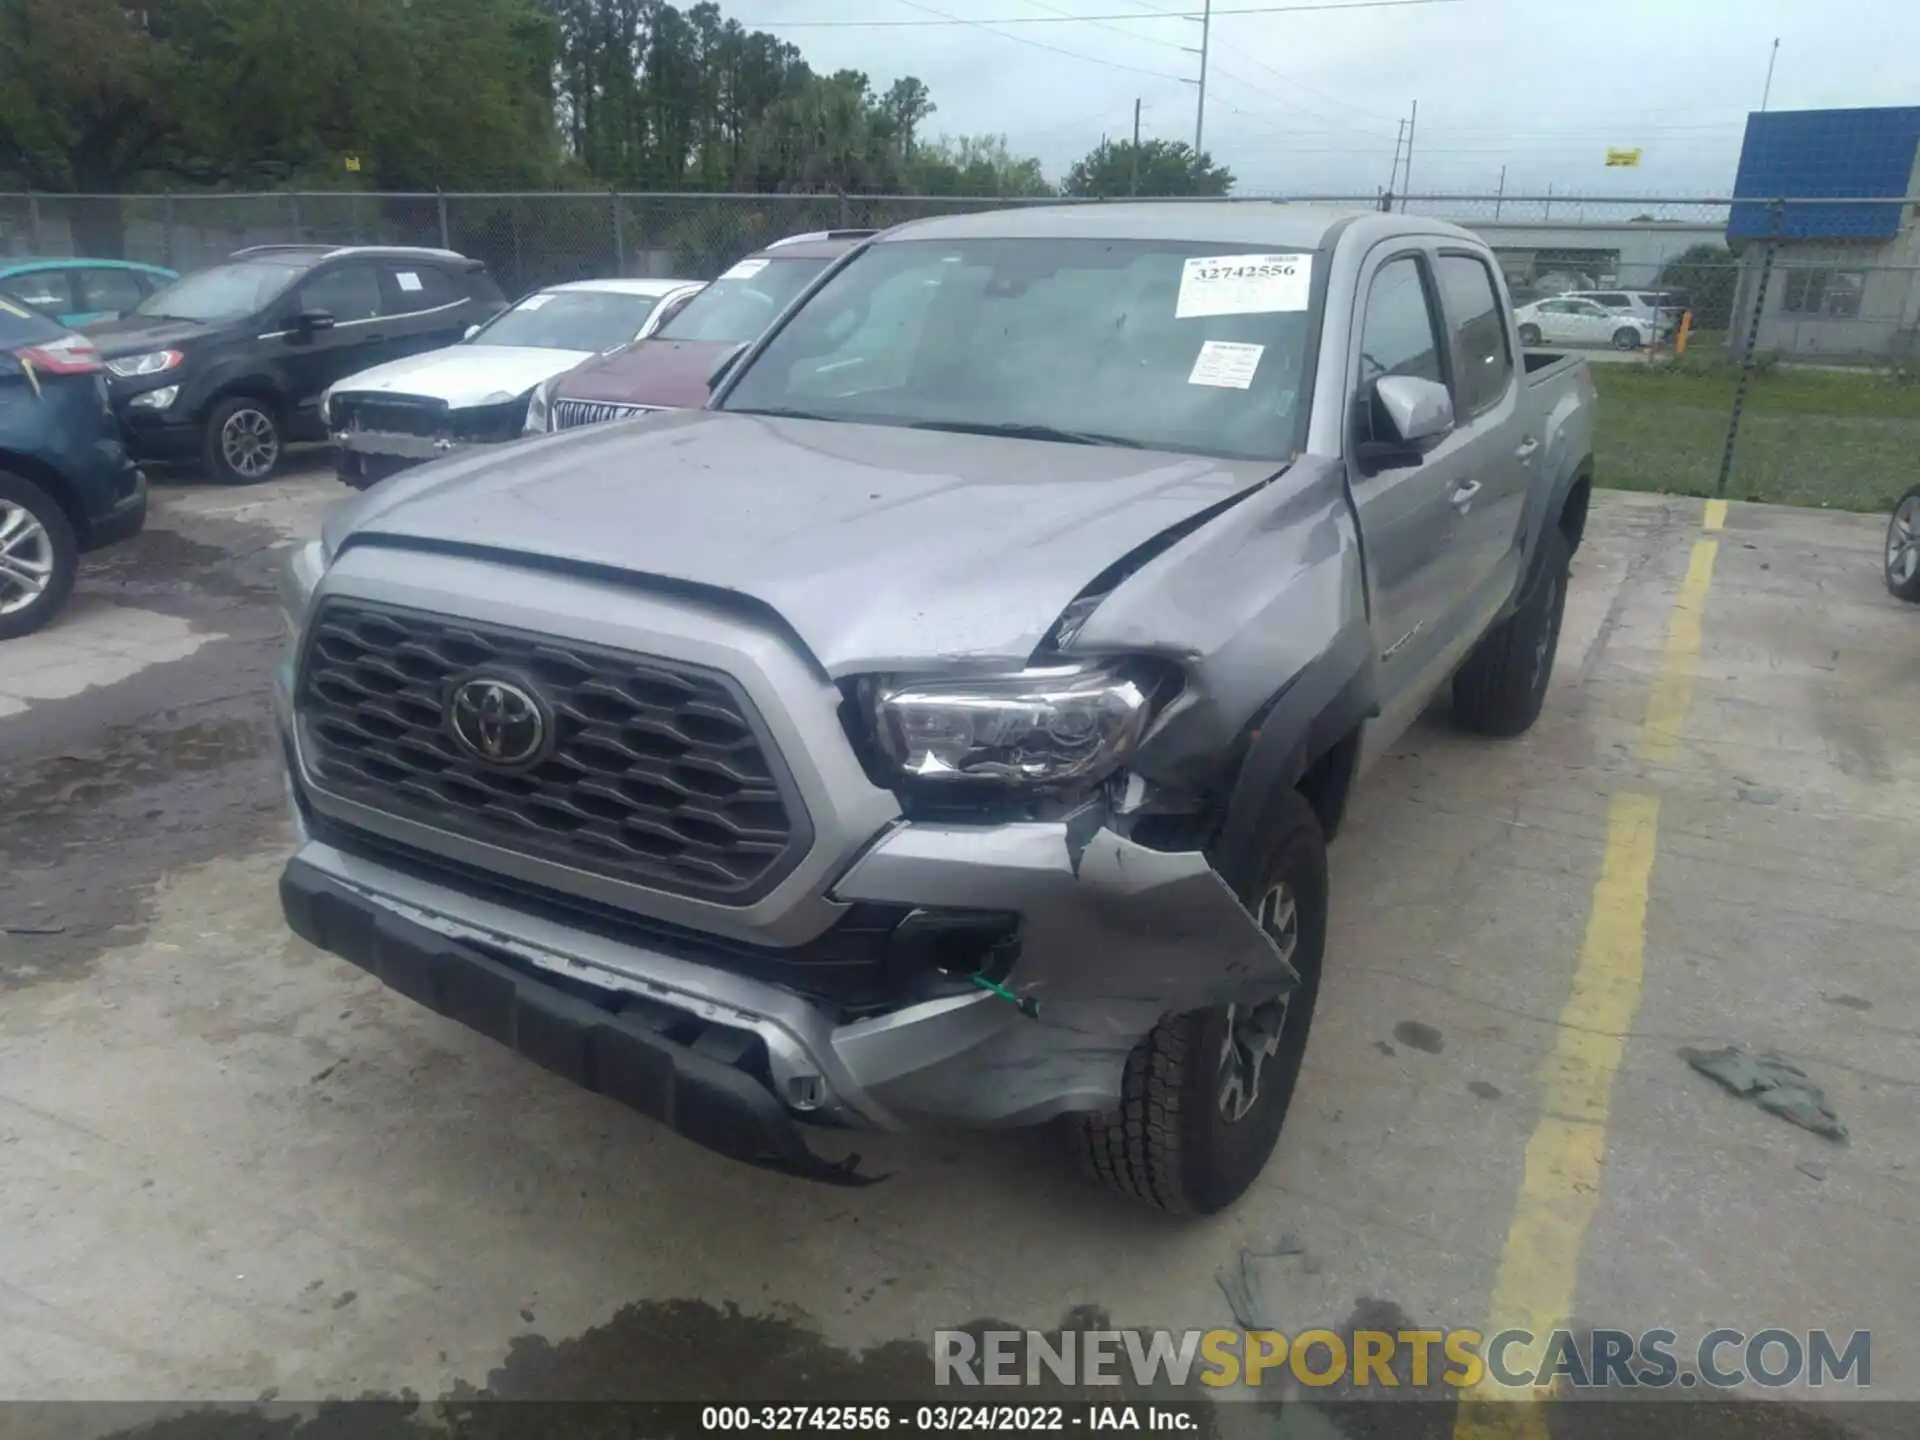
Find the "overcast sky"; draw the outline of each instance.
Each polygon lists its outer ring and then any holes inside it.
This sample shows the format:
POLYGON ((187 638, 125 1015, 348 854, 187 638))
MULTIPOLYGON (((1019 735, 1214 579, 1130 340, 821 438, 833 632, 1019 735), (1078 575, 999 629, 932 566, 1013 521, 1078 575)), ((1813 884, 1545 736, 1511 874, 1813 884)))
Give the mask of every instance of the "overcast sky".
MULTIPOLYGON (((1730 190, 1746 114, 1759 107, 1772 39, 1781 40, 1769 109, 1920 104, 1920 4, 1905 0, 1632 0, 1455 0, 1402 8, 1357 9, 1353 13, 1215 14, 1204 147, 1236 173, 1239 193, 1372 193, 1389 178, 1398 120, 1419 100, 1412 189, 1492 193, 1506 165, 1506 193, 1712 195, 1730 190), (1605 169, 1607 146, 1642 148, 1641 169, 1605 169)), ((1193 140, 1196 72, 1199 23, 1151 13, 1200 9, 1194 0, 721 0, 723 12, 796 43, 816 70, 864 69, 879 89, 907 72, 927 82, 937 107, 931 133, 1005 132, 1015 152, 1039 155, 1052 179, 1103 137, 1129 134, 1135 96, 1143 99, 1142 136, 1193 140), (1058 24, 809 27, 791 21, 933 21, 938 13, 971 20, 1068 14, 1141 18, 1058 24)), ((1304 0, 1215 0, 1216 12, 1304 0)))

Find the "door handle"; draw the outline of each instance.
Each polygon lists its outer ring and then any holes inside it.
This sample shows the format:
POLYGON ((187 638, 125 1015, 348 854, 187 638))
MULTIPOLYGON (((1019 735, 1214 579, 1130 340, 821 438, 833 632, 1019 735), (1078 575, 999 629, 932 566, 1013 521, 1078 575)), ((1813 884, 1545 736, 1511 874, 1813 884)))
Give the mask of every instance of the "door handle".
POLYGON ((1463 513, 1466 513, 1482 488, 1479 481, 1467 481, 1458 486, 1450 495, 1448 502, 1463 513))
POLYGON ((1514 452, 1517 458, 1524 462, 1530 461, 1539 449, 1539 441, 1534 437, 1529 435, 1517 446, 1514 452))

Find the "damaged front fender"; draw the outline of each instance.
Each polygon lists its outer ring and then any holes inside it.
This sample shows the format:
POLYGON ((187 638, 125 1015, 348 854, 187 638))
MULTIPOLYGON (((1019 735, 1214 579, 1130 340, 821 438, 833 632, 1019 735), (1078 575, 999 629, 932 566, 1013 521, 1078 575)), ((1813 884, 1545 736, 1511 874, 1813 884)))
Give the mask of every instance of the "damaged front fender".
POLYGON ((1164 1015, 1284 995, 1299 985, 1300 977, 1201 852, 1149 850, 1101 822, 1032 822, 989 827, 909 824, 883 837, 834 888, 837 899, 1018 913, 1020 953, 1005 984, 1025 1010, 992 993, 962 996, 843 1027, 835 1033, 835 1050, 865 1091, 894 1115, 979 1125, 1031 1124, 1065 1113, 1109 1110, 1117 1106, 1126 1057, 1164 1015))

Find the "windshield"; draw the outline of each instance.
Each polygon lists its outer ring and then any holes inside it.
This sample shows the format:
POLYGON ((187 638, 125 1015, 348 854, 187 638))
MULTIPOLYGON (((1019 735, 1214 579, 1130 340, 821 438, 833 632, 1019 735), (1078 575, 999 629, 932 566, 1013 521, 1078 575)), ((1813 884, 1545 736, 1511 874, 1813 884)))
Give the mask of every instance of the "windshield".
POLYGON ((658 302, 659 297, 596 291, 545 291, 529 296, 482 327, 467 343, 602 353, 630 343, 658 302))
POLYGON ((145 299, 130 313, 141 316, 211 322, 236 320, 256 313, 301 274, 305 267, 267 260, 251 260, 218 265, 186 276, 145 299))
POLYGON ((657 338, 734 344, 753 339, 772 322, 793 298, 828 265, 829 260, 755 257, 740 261, 704 290, 656 332, 657 338))
POLYGON ((769 343, 728 394, 721 409, 960 430, 1006 430, 1211 455, 1280 459, 1293 452, 1304 401, 1312 254, 1243 254, 1220 242, 971 239, 879 243, 837 274, 769 343))

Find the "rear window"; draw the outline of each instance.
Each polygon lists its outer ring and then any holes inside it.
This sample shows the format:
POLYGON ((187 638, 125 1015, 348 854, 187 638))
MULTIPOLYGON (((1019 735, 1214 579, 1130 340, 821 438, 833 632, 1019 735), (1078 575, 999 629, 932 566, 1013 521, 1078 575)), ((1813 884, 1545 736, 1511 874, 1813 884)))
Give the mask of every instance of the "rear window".
POLYGON ((453 305, 465 299, 464 292, 455 279, 440 267, 426 264, 395 263, 384 267, 391 287, 391 296, 387 308, 388 313, 406 314, 453 305))
POLYGON ((732 344, 755 339, 830 262, 825 259, 762 257, 743 259, 698 294, 656 333, 658 338, 732 344))

